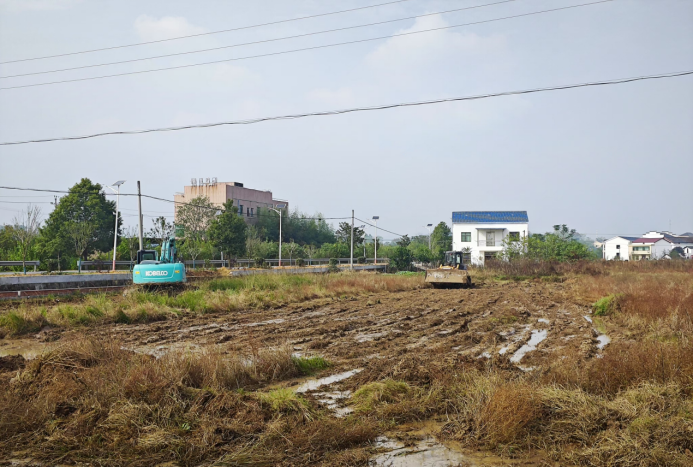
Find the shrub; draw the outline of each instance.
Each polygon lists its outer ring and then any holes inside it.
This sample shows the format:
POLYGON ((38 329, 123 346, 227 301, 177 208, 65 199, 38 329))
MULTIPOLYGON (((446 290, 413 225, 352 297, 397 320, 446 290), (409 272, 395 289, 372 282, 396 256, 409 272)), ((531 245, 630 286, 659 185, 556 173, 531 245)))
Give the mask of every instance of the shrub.
POLYGON ((595 302, 593 306, 593 314, 597 316, 605 316, 614 312, 617 308, 618 304, 618 300, 622 295, 611 294, 604 297, 595 302))

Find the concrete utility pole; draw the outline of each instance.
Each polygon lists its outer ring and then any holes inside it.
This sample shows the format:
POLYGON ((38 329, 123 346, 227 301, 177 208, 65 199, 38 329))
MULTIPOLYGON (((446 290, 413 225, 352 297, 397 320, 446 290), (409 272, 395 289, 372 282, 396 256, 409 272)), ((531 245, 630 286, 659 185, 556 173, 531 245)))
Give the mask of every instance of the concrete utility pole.
POLYGON ((354 211, 352 208, 352 212, 351 233, 351 243, 350 264, 350 268, 353 272, 353 264, 354 244, 354 211))
POLYGON ((143 221, 141 201, 141 196, 140 181, 137 181, 138 200, 139 222, 139 249, 143 251, 143 221))
POLYGON ((286 203, 280 203, 275 205, 275 208, 269 208, 279 214, 279 256, 278 258, 279 260, 278 264, 281 268, 282 262, 282 248, 281 250, 282 244, 282 210, 286 207, 286 203))
POLYGON ((379 220, 379 216, 373 216, 373 218, 372 218, 375 222, 375 229, 374 248, 374 264, 377 264, 377 221, 379 220))
POLYGON ((107 187, 116 192, 117 199, 116 206, 116 218, 115 222, 114 243, 113 251, 112 270, 114 273, 116 270, 116 254, 118 231, 118 226, 119 204, 119 194, 120 186, 126 181, 121 180, 114 183, 114 189, 111 185, 107 187))

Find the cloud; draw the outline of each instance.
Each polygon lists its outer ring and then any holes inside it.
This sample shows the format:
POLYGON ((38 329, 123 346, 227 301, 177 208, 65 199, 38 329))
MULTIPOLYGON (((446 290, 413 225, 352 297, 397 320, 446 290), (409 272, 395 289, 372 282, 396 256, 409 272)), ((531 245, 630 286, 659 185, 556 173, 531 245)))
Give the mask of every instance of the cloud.
POLYGON ((30 10, 34 11, 47 10, 57 10, 70 8, 82 1, 83 0, 0 0, 0 9, 10 11, 17 11, 30 10))
POLYGON ((308 95, 309 99, 324 104, 328 105, 332 108, 341 108, 357 106, 357 100, 352 88, 347 87, 343 87, 334 90, 323 88, 316 89, 309 92, 308 95))
POLYGON ((176 17, 166 16, 159 19, 146 15, 141 15, 135 21, 135 29, 142 41, 152 41, 196 34, 204 33, 207 29, 190 24, 185 17, 176 17))
MULTIPOLYGON (((380 45, 366 57, 367 64, 379 71, 391 73, 408 73, 417 74, 446 62, 451 66, 460 65, 463 60, 470 62, 487 61, 505 53, 506 47, 506 38, 501 35, 482 36, 471 32, 456 32, 452 30, 441 30, 424 33, 390 38, 385 43, 380 45)), ((441 15, 434 15, 417 19, 411 28, 400 30, 398 34, 450 26, 441 15)))

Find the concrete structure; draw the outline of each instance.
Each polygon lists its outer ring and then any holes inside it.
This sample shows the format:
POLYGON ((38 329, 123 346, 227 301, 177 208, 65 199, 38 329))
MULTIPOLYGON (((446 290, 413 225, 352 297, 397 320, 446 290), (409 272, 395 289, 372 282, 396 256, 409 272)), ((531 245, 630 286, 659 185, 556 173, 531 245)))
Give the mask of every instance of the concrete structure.
POLYGON ((453 251, 465 251, 469 253, 469 257, 464 260, 476 265, 483 265, 487 258, 495 257, 503 248, 503 242, 507 237, 511 241, 518 241, 529 235, 527 211, 465 211, 452 213, 452 221, 453 251))
POLYGON ((615 236, 603 242, 602 252, 603 254, 603 259, 608 260, 622 260, 627 261, 631 259, 632 251, 632 242, 638 238, 636 237, 615 236))
MULTIPOLYGON (((234 206, 239 209, 239 214, 243 216, 247 223, 255 223, 258 216, 262 211, 279 203, 285 203, 288 210, 288 201, 274 198, 271 191, 257 190, 244 187, 242 183, 236 182, 217 182, 216 179, 206 179, 206 182, 202 179, 193 179, 193 184, 184 187, 184 192, 174 194, 174 201, 177 203, 186 203, 197 197, 204 196, 208 198, 213 204, 220 207, 228 200, 233 200, 234 206)), ((176 203, 176 213, 179 205, 176 203)))

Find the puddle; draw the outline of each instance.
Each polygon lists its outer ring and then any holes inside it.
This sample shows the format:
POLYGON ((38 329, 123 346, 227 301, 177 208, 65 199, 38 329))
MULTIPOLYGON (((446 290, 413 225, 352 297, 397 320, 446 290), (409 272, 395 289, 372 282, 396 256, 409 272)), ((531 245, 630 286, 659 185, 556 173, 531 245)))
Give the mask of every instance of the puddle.
POLYGON ((31 359, 35 358, 43 353, 56 347, 57 343, 40 342, 34 339, 0 339, 0 357, 11 355, 21 355, 26 359, 31 359))
POLYGON ((597 345, 597 349, 602 350, 607 345, 611 342, 611 340, 607 335, 603 334, 596 337, 596 338, 599 343, 597 345))
POLYGON ((524 356, 529 352, 536 350, 537 345, 547 338, 548 332, 547 330, 533 330, 530 340, 513 354, 513 355, 509 360, 514 363, 519 363, 524 356))
POLYGON ((469 466, 478 464, 471 463, 468 458, 461 453, 453 450, 437 442, 434 438, 429 436, 418 442, 413 446, 406 447, 403 443, 382 436, 377 438, 375 446, 382 449, 389 449, 389 451, 376 456, 370 461, 369 465, 376 466, 399 467, 417 467, 421 466, 432 467, 455 467, 461 465, 469 466))
POLYGON ((341 418, 353 412, 351 407, 344 406, 340 405, 351 396, 351 391, 333 391, 331 392, 323 392, 313 393, 319 402, 333 412, 336 417, 341 418))
POLYGON ((362 369, 354 369, 349 371, 322 378, 307 381, 296 388, 295 391, 297 393, 303 393, 316 390, 321 387, 339 382, 348 378, 362 371, 362 369))
POLYGON ((158 359, 173 351, 186 351, 200 352, 201 348, 200 345, 187 343, 172 343, 174 344, 160 345, 153 347, 149 346, 139 347, 121 347, 121 349, 126 350, 145 355, 153 356, 158 359))

